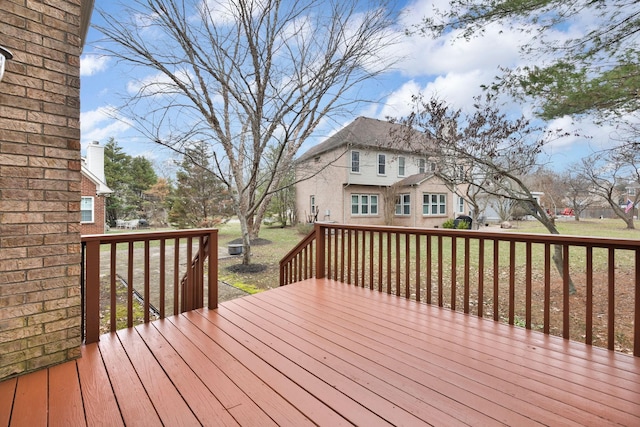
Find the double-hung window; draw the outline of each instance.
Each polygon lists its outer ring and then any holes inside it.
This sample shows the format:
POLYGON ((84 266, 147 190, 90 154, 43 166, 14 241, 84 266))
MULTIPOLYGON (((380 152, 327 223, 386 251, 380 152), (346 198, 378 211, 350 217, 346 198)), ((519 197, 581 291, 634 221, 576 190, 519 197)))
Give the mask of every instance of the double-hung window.
POLYGON ((402 194, 396 197, 395 215, 399 215, 404 215, 402 216, 410 215, 410 194, 402 194))
POLYGON ((316 212, 316 208, 315 195, 311 195, 310 198, 310 210, 311 214, 315 214, 316 212))
POLYGON ((351 172, 354 173, 360 173, 360 152, 358 151, 353 150, 352 152, 351 150, 351 172))
POLYGON ((94 197, 81 197, 81 223, 94 223, 94 197))
POLYGON ((384 154, 378 154, 377 159, 378 157, 378 175, 386 175, 386 155, 384 154))
POLYGON ((406 161, 405 157, 401 156, 399 156, 398 159, 398 176, 400 177, 404 177, 405 175, 405 167, 406 161))
POLYGON ((422 158, 420 159, 418 159, 418 165, 419 173, 421 173, 421 174, 426 172, 426 159, 422 158))
POLYGON ((446 215, 446 194, 436 193, 431 194, 429 193, 423 193, 423 215, 446 215))

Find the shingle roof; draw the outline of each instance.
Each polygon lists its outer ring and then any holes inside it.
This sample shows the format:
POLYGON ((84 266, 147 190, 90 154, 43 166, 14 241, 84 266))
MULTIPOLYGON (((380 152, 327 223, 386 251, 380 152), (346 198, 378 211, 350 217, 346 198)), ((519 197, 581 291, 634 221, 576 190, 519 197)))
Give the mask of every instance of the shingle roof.
POLYGON ((424 134, 414 131, 414 137, 411 141, 401 140, 400 136, 402 131, 409 129, 402 125, 375 119, 360 116, 335 134, 319 144, 310 149, 298 158, 297 162, 302 162, 328 151, 344 146, 349 146, 357 148, 383 148, 389 150, 405 152, 415 152, 426 147, 427 139, 424 134))
POLYGON ((426 173, 420 173, 412 175, 396 183, 397 185, 402 187, 419 185, 426 180, 436 175, 430 172, 426 173))

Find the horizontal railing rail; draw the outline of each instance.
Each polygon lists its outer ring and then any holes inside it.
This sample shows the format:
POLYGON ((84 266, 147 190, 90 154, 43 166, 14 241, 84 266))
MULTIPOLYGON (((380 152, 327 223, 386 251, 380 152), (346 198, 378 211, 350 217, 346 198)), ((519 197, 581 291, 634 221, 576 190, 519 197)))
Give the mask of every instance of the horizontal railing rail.
POLYGON ((152 312, 162 319, 167 313, 174 314, 203 307, 206 292, 206 303, 209 308, 216 308, 218 303, 218 256, 218 237, 216 229, 200 229, 162 232, 126 233, 82 236, 82 279, 81 289, 83 301, 83 334, 86 343, 97 342, 101 331, 101 316, 103 311, 109 314, 102 330, 114 331, 120 327, 132 327, 135 323, 150 322, 152 312), (135 304, 140 306, 138 319, 134 314, 135 304))
POLYGON ((328 278, 467 313, 551 334, 640 356, 640 240, 521 233, 349 225, 316 223, 314 240, 309 236, 288 255, 285 267, 281 264, 281 284, 291 283, 307 277, 328 278), (315 260, 313 271, 300 273, 300 264, 312 249, 315 260), (316 245, 310 249, 312 239, 316 245))

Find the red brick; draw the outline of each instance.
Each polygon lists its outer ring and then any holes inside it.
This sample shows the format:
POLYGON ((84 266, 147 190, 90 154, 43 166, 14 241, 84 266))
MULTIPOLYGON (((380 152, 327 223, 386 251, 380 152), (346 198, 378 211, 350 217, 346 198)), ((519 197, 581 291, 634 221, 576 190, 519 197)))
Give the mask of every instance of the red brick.
POLYGON ((1 254, 0 271, 0 381, 5 377, 61 362, 80 355, 80 300, 79 291, 80 267, 79 202, 81 194, 79 108, 80 0, 3 0, 0 21, 3 37, 2 44, 13 51, 15 59, 7 63, 7 72, 0 88, 0 242, 1 254))

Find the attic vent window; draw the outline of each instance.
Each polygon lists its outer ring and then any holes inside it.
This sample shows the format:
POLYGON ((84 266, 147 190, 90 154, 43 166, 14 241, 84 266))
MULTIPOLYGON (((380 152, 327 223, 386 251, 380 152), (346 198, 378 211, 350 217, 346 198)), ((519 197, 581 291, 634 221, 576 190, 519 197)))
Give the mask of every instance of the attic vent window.
POLYGON ((314 156, 314 161, 317 162, 321 161, 320 160, 320 156, 316 156, 315 158, 314 156))

